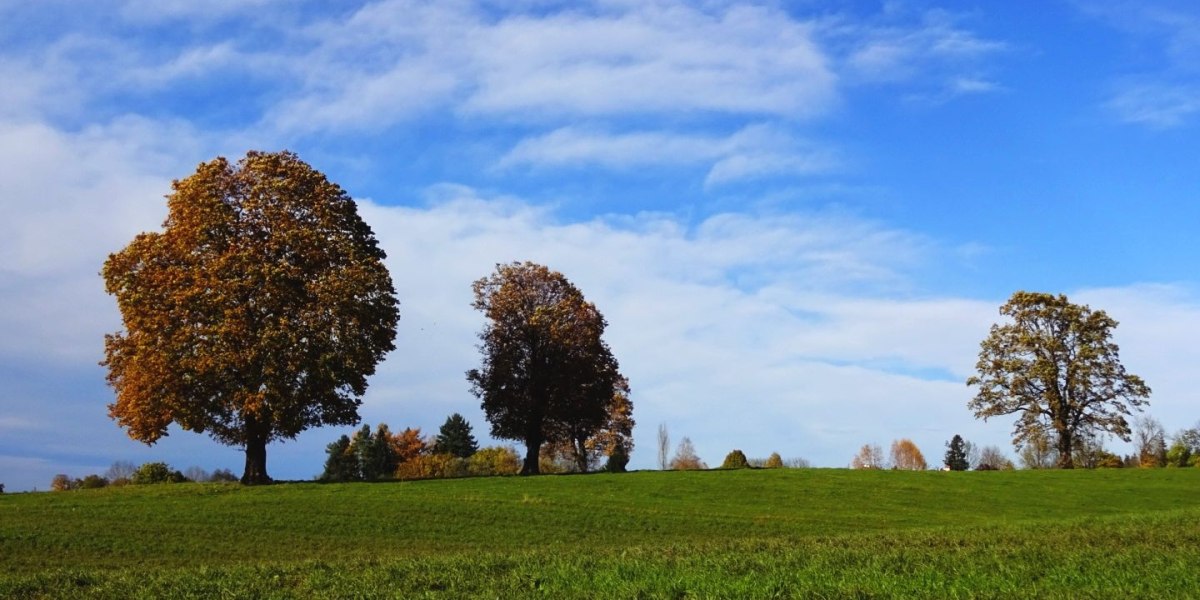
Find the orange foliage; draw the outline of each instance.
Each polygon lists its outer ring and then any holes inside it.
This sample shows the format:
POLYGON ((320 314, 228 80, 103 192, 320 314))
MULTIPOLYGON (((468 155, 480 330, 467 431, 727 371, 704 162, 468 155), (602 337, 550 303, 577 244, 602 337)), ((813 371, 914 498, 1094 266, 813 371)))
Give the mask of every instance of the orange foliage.
POLYGON ((919 448, 910 440, 908 438, 893 441, 891 448, 891 456, 892 468, 900 470, 927 470, 927 464, 919 448))

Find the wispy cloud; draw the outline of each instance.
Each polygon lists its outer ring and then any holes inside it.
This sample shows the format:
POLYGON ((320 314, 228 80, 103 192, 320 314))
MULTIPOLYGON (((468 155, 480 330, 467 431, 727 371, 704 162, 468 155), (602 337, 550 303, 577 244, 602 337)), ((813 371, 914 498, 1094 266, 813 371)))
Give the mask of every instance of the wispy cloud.
POLYGON ((1159 129, 1168 129, 1184 125, 1200 114, 1200 84, 1137 83, 1119 86, 1119 90, 1106 102, 1106 107, 1115 113, 1123 121, 1159 129))
POLYGON ((1144 49, 1138 63, 1150 65, 1129 71, 1113 80, 1112 91, 1104 106, 1122 121, 1157 129, 1170 129, 1191 123, 1200 112, 1200 8, 1192 4, 1154 1, 1144 2, 1096 2, 1079 0, 1075 3, 1083 12, 1104 22, 1114 29, 1139 42, 1138 46, 1144 49))
POLYGON ((834 152, 794 138, 784 127, 765 124, 754 124, 725 136, 653 131, 643 131, 613 134, 597 128, 567 127, 520 141, 496 164, 500 169, 519 166, 552 167, 596 166, 620 170, 646 166, 679 166, 710 165, 705 184, 715 185, 742 180, 781 175, 802 176, 828 172, 841 165, 834 152))

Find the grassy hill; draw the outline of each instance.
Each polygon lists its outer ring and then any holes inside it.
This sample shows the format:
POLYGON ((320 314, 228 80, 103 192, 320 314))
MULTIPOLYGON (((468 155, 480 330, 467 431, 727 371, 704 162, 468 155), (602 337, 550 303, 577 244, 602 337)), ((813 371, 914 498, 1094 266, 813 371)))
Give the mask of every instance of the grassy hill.
POLYGON ((366 484, 292 484, 255 488, 210 484, 181 484, 0 497, 0 597, 144 596, 205 597, 230 594, 269 597, 575 596, 580 597, 846 597, 1015 597, 1179 597, 1200 589, 1200 469, 979 472, 958 473, 797 470, 607 474, 366 484))

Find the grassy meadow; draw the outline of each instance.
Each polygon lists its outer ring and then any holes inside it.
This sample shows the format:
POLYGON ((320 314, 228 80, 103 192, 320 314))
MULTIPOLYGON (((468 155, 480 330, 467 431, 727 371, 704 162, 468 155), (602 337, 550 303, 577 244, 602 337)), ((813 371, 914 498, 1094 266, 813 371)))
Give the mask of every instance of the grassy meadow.
POLYGON ((907 472, 812 469, 609 474, 346 484, 290 484, 252 488, 223 484, 170 484, 57 493, 0 495, 0 597, 612 597, 959 597, 1185 597, 1200 593, 1200 469, 979 472, 907 472))

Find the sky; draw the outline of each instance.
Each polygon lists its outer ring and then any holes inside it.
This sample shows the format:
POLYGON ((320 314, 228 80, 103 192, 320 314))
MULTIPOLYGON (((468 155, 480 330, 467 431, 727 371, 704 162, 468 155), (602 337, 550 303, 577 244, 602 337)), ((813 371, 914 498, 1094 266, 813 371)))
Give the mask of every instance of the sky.
MULTIPOLYGON (((860 446, 910 438, 938 465, 953 434, 1011 452, 1012 419, 975 420, 967 406, 978 347, 1015 290, 1059 293, 1113 316, 1124 365, 1153 388, 1149 413, 1174 432, 1200 420, 1195 374, 1200 363, 1200 243, 1200 7, 1193 2, 1052 0, 923 2, 513 1, 99 0, 92 2, 0 0, 0 479, 7 491, 47 489, 54 474, 102 473, 117 460, 242 470, 241 450, 177 428, 152 447, 133 441, 108 417, 102 337, 123 327, 98 273, 108 254, 163 223, 170 184, 218 155, 237 160, 249 150, 291 150, 349 192, 385 250, 401 307, 395 350, 380 364, 360 409, 363 422, 434 433, 451 412, 465 415, 485 445, 496 443, 463 374, 480 363, 476 342, 484 318, 470 307, 470 284, 504 262, 532 259, 564 273, 609 320, 606 338, 631 383, 636 429, 631 468, 656 468, 656 429, 665 423, 674 445, 686 435, 710 466, 735 447, 756 458, 775 452, 826 467, 845 467, 860 446)), ((325 446, 352 427, 322 427, 268 447, 268 470, 275 479, 306 479, 321 473, 325 446)))

